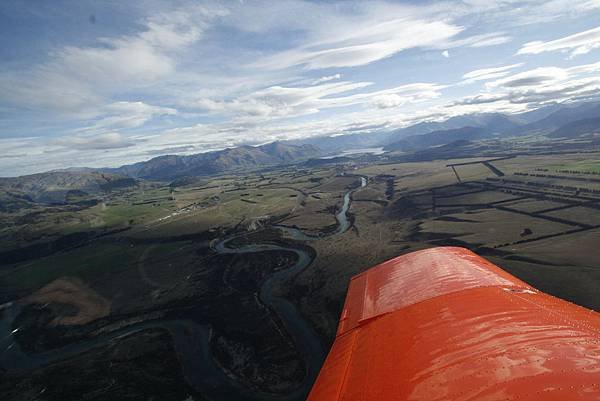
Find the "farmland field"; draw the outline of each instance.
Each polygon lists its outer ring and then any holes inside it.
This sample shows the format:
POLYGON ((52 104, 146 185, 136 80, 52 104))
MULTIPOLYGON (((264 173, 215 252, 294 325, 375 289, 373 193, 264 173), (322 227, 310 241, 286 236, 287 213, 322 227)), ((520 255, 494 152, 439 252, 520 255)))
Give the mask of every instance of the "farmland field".
MULTIPOLYGON (((156 351, 166 360, 173 360, 180 344, 161 346, 157 341, 168 322, 195 322, 211 329, 207 345, 219 371, 256 390, 283 394, 308 386, 334 336, 349 278, 393 256, 432 246, 464 246, 478 252, 536 287, 591 308, 600 308, 598 293, 600 274, 595 255, 600 229, 598 184, 590 174, 551 174, 548 165, 573 163, 580 156, 567 154, 559 156, 519 156, 493 162, 495 170, 482 165, 482 157, 416 162, 360 162, 314 168, 294 166, 175 185, 153 183, 130 189, 111 192, 86 206, 64 205, 39 205, 36 210, 18 210, 0 215, 3 222, 0 281, 2 303, 19 300, 24 312, 19 319, 16 338, 29 353, 58 348, 146 325, 159 331, 133 332, 116 348, 86 351, 97 364, 116 363, 114 352, 127 359, 135 338, 142 342, 139 356, 152 370, 156 351), (288 300, 296 309, 295 314, 283 318, 268 304, 270 297, 288 300), (302 340, 287 333, 283 319, 294 319, 306 327, 302 340), (312 360, 305 357, 297 341, 313 344, 312 360), (337 232, 346 196, 350 198, 343 217, 348 223, 347 229, 337 232), (64 303, 66 290, 78 295, 64 303), (231 252, 226 247, 249 249, 231 252)), ((76 374, 82 355, 74 355, 54 367, 34 366, 35 374, 50 378, 58 368, 76 374)), ((184 365, 165 376, 168 392, 196 392, 187 384, 179 390, 169 386, 186 382, 190 367, 184 365)), ((98 368, 83 363, 85 373, 77 379, 84 385, 98 368)), ((9 392, 25 380, 17 376, 2 385, 9 392)), ((122 380, 143 380, 123 374, 122 380)))

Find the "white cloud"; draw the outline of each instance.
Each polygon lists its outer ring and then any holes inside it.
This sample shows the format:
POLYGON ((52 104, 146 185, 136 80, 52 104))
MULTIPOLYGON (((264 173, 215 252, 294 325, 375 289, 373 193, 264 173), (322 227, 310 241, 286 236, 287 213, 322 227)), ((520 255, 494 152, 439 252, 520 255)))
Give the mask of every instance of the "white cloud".
POLYGON ((483 105, 487 104, 491 107, 496 107, 493 105, 504 104, 521 105, 529 107, 538 107, 545 104, 560 102, 598 98, 598 94, 600 90, 600 78, 586 78, 581 79, 557 82, 551 84, 541 85, 536 87, 509 89, 511 90, 489 93, 484 93, 467 97, 454 104, 459 105, 483 105))
POLYGON ((390 108, 408 104, 419 103, 437 98, 441 96, 441 91, 446 86, 432 83, 413 83, 377 91, 350 95, 345 97, 321 100, 324 102, 329 102, 337 107, 358 104, 369 104, 380 109, 390 108))
MULTIPOLYGON (((38 136, 11 147, 2 142, 3 171, 65 167, 60 164, 102 166, 142 160, 162 152, 195 153, 243 143, 255 143, 320 134, 339 134, 390 129, 423 120, 440 119, 463 113, 487 111, 518 111, 551 101, 564 101, 594 96, 598 89, 599 63, 566 68, 548 67, 533 69, 541 62, 532 56, 530 66, 514 63, 507 54, 517 52, 513 41, 526 42, 538 35, 591 21, 600 7, 600 0, 470 0, 437 2, 351 1, 318 2, 299 0, 203 1, 201 6, 190 0, 177 1, 178 11, 165 3, 150 1, 143 8, 148 18, 131 18, 132 23, 102 38, 79 40, 67 38, 44 56, 31 57, 38 63, 18 69, 0 61, 0 134, 38 136), (438 63, 443 55, 452 56, 452 66, 462 72, 484 65, 490 66, 465 73, 460 84, 476 82, 483 84, 466 87, 449 82, 458 72, 448 70, 448 63, 438 63), (503 45, 493 52, 485 47, 503 45), (517 25, 539 23, 523 28, 517 25)), ((598 28, 556 40, 526 44, 519 53, 535 54, 552 51, 543 58, 561 58, 560 51, 574 55, 589 51, 597 45, 598 28)))
POLYGON ((120 133, 112 132, 95 135, 87 136, 80 135, 66 136, 57 139, 52 142, 53 144, 70 149, 89 150, 98 150, 115 149, 135 146, 136 143, 123 137, 120 133))
POLYGON ((176 12, 169 14, 159 14, 144 21, 144 30, 132 35, 98 39, 97 45, 84 47, 66 46, 53 51, 50 55, 50 60, 24 71, 5 71, 0 74, 0 90, 3 94, 2 102, 15 105, 64 113, 78 113, 95 108, 104 101, 105 96, 148 85, 174 73, 177 62, 173 56, 198 39, 206 25, 205 20, 224 13, 224 11, 196 7, 186 12, 176 12))
POLYGON ((501 22, 507 25, 514 25, 518 26, 551 22, 560 19, 575 18, 600 9, 600 0, 579 0, 575 1, 571 0, 463 0, 467 9, 462 12, 473 14, 477 14, 488 22, 501 22))
POLYGON ((449 41, 440 43, 438 47, 448 47, 450 48, 463 47, 480 48, 494 46, 510 42, 513 39, 504 32, 493 32, 490 33, 468 36, 464 38, 454 38, 449 41))
POLYGON ((511 76, 487 83, 486 86, 490 88, 503 87, 511 88, 528 87, 536 87, 541 85, 555 82, 559 82, 566 79, 569 75, 567 70, 555 67, 542 67, 516 74, 511 76))
POLYGON ((567 72, 572 75, 581 74, 587 74, 596 72, 600 72, 600 62, 595 62, 597 63, 594 63, 582 65, 571 67, 567 69, 567 72))
POLYGON ((154 117, 164 115, 177 115, 177 109, 150 105, 143 102, 129 102, 121 101, 109 104, 101 108, 98 112, 103 116, 92 124, 78 131, 84 131, 108 129, 129 128, 133 128, 141 126, 154 117))
POLYGON ((406 98, 396 94, 381 94, 383 95, 378 95, 373 98, 373 103, 376 107, 384 109, 387 108, 392 108, 397 107, 403 105, 407 102, 406 98))
POLYGON ((485 84, 488 91, 474 95, 468 96, 453 104, 462 105, 494 107, 494 105, 512 105, 534 107, 548 103, 570 101, 584 99, 597 98, 600 90, 600 76, 594 73, 600 71, 600 63, 593 63, 566 68, 552 67, 542 67, 507 76, 485 84))
POLYGON ((535 23, 554 20, 564 16, 569 17, 574 17, 600 9, 600 0, 579 0, 575 1, 571 0, 537 0, 530 3, 534 3, 526 9, 519 18, 520 21, 535 23))
POLYGON ((512 39, 510 36, 496 35, 492 37, 481 38, 478 40, 472 42, 469 46, 470 47, 476 48, 494 46, 510 42, 512 39))
POLYGON ((255 117, 261 118, 270 117, 274 118, 296 116, 319 112, 319 106, 328 107, 333 107, 332 100, 321 100, 325 97, 358 89, 371 85, 368 81, 355 83, 342 81, 340 82, 302 87, 289 87, 275 86, 256 91, 232 100, 222 100, 202 99, 196 102, 197 106, 205 110, 215 113, 231 113, 238 116, 255 117))
POLYGON ((275 70, 297 66, 302 66, 307 69, 319 69, 335 67, 354 67, 368 64, 388 57, 407 49, 423 47, 434 47, 441 41, 448 39, 461 32, 464 28, 441 21, 411 20, 404 18, 390 20, 368 27, 353 30, 348 25, 348 31, 341 36, 325 41, 310 43, 301 47, 279 53, 254 63, 253 67, 275 70))
POLYGON ((228 113, 234 115, 237 122, 247 122, 253 120, 265 121, 265 118, 285 118, 317 113, 324 109, 345 107, 355 105, 375 106, 377 108, 388 108, 410 103, 415 103, 437 98, 444 86, 430 83, 418 83, 403 85, 382 90, 334 96, 357 90, 373 84, 369 82, 350 82, 342 81, 340 82, 301 87, 291 87, 273 86, 230 100, 216 100, 205 98, 196 102, 196 106, 211 113, 228 113))
POLYGON ((463 75, 464 82, 469 83, 473 82, 478 81, 488 80, 498 78, 505 76, 509 74, 511 69, 514 69, 522 66, 524 64, 520 63, 514 64, 498 67, 487 68, 471 71, 463 75))
POLYGON ((540 41, 531 42, 524 44, 517 54, 539 54, 545 52, 561 51, 570 53, 570 58, 580 55, 585 54, 596 48, 600 47, 600 27, 596 28, 558 39, 546 42, 540 41))
POLYGON ((342 75, 338 73, 333 75, 328 76, 324 76, 313 81, 313 84, 319 84, 335 80, 341 79, 342 75))
POLYGON ((449 58, 450 56, 450 54, 448 50, 444 50, 442 53, 442 56, 446 58, 449 58))

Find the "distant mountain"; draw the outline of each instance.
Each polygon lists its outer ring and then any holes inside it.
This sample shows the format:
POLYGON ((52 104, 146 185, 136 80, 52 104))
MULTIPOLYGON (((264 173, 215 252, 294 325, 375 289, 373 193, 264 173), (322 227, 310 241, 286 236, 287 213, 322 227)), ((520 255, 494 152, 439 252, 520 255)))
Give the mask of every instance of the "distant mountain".
POLYGON ((482 150, 480 142, 473 142, 465 139, 461 139, 446 144, 413 152, 402 156, 400 160, 407 161, 423 161, 440 159, 444 159, 465 157, 469 157, 477 153, 482 150))
POLYGON ((518 117, 499 113, 486 113, 484 114, 476 114, 473 120, 474 124, 472 125, 484 128, 489 135, 500 134, 507 134, 511 135, 517 132, 517 130, 523 123, 518 117))
POLYGON ((307 145, 291 146, 280 141, 269 143, 255 148, 258 149, 262 152, 275 158, 275 164, 283 164, 292 163, 299 160, 303 160, 320 154, 320 149, 314 146, 307 145))
POLYGON ((586 119, 574 121, 564 125, 546 136, 554 138, 572 138, 579 137, 585 135, 592 134, 596 134, 600 133, 600 117, 596 118, 586 119))
POLYGON ((522 121, 514 117, 498 113, 481 113, 475 114, 458 116, 439 122, 423 122, 395 130, 375 133, 360 133, 344 135, 312 137, 285 142, 293 144, 310 144, 318 147, 326 153, 337 153, 345 150, 363 148, 384 147, 410 137, 424 135, 434 132, 449 130, 467 127, 486 127, 491 133, 506 133, 521 125, 522 121))
POLYGON ((371 133, 356 133, 341 135, 312 137, 287 141, 285 143, 298 145, 309 144, 317 147, 326 153, 338 153, 345 150, 383 147, 387 145, 398 141, 409 136, 425 134, 436 131, 463 127, 467 125, 478 125, 473 122, 473 116, 457 116, 441 122, 422 122, 406 127, 393 130, 371 133))
POLYGON ((569 123, 580 120, 596 118, 600 117, 600 103, 596 102, 589 102, 587 103, 578 103, 570 105, 563 105, 555 111, 541 119, 521 127, 519 131, 523 134, 546 134, 552 132, 569 123))
POLYGON ((388 145, 399 141, 405 138, 427 134, 434 132, 459 128, 470 125, 477 125, 464 116, 458 116, 439 122, 422 122, 390 132, 378 145, 384 147, 388 145))
POLYGON ((405 127, 391 130, 382 128, 377 132, 372 133, 368 132, 353 131, 352 133, 310 137, 286 141, 284 142, 297 145, 306 144, 310 144, 318 147, 324 152, 333 152, 338 153, 345 150, 375 147, 382 147, 390 143, 395 142, 408 136, 424 134, 435 131, 462 127, 470 124, 472 121, 463 116, 457 116, 441 122, 422 122, 405 127))
POLYGON ((71 199, 78 199, 84 196, 101 194, 117 189, 137 186, 137 181, 129 177, 125 177, 121 175, 97 172, 86 172, 54 171, 44 173, 8 178, 0 178, 0 190, 3 199, 10 199, 23 201, 56 204, 68 203, 71 199))
MULTIPOLYGON (((176 155, 159 156, 146 161, 114 168, 97 169, 75 168, 52 172, 78 176, 85 181, 86 174, 106 173, 135 178, 164 181, 171 181, 189 177, 202 177, 222 173, 302 162, 326 155, 337 155, 347 150, 381 147, 388 151, 419 152, 426 149, 450 144, 457 141, 476 141, 489 138, 537 134, 555 137, 580 135, 593 128, 600 116, 600 102, 583 102, 571 104, 555 104, 519 114, 509 115, 498 113, 477 113, 452 117, 444 121, 426 121, 395 130, 387 130, 383 127, 371 126, 364 130, 378 129, 378 132, 361 132, 359 127, 346 135, 324 136, 270 143, 262 146, 244 146, 217 151, 184 156, 176 155)), ((33 190, 36 199, 60 199, 62 189, 60 185, 45 195, 42 190, 33 190)), ((331 163, 333 160, 326 161, 312 160, 311 163, 331 163)), ((66 190, 75 190, 67 185, 66 190)))
POLYGON ((517 114, 512 116, 516 118, 524 124, 529 124, 540 120, 547 117, 551 114, 559 110, 565 106, 561 104, 556 103, 547 106, 517 114))
POLYGON ((387 132, 381 132, 379 133, 367 133, 330 136, 322 136, 306 138, 302 139, 285 141, 284 143, 292 145, 310 145, 316 147, 325 153, 338 153, 345 150, 363 148, 380 147, 382 142, 391 134, 387 132))
POLYGON ((469 125, 470 121, 468 121, 462 116, 454 117, 444 121, 438 122, 435 121, 431 122, 423 122, 419 123, 393 131, 388 141, 394 141, 408 136, 425 134, 436 131, 458 128, 469 125))
POLYGON ((437 131, 426 134, 412 136, 386 146, 383 150, 390 151, 402 151, 407 152, 420 150, 435 146, 443 145, 458 141, 470 141, 486 137, 488 131, 482 127, 464 127, 456 129, 437 131))
POLYGON ((273 143, 255 147, 246 145, 218 151, 185 156, 169 155, 161 156, 142 162, 111 169, 101 170, 137 178, 167 181, 184 177, 205 176, 232 171, 295 163, 326 154, 332 154, 351 149, 381 147, 388 151, 418 151, 463 140, 473 141, 501 136, 513 136, 531 134, 548 134, 571 122, 579 120, 600 117, 600 103, 589 102, 565 105, 555 104, 524 113, 512 115, 497 113, 478 113, 453 117, 441 122, 423 122, 399 129, 372 133, 355 133, 344 135, 314 137, 273 143))
POLYGON ((338 152, 354 148, 383 147, 387 150, 398 149, 402 146, 398 143, 406 138, 407 142, 402 142, 403 147, 412 144, 411 149, 421 149, 427 146, 435 146, 466 138, 461 138, 460 132, 454 132, 455 137, 442 140, 441 138, 434 140, 440 132, 456 130, 468 127, 485 129, 477 135, 482 138, 494 136, 496 134, 515 136, 533 134, 547 134, 568 123, 579 120, 600 117, 600 102, 582 102, 571 104, 554 104, 519 114, 507 115, 500 113, 478 113, 453 117, 441 122, 423 122, 395 130, 375 133, 355 134, 315 137, 305 139, 293 140, 293 144, 310 144, 318 146, 325 152, 338 152), (431 136, 418 140, 412 137, 432 134, 437 133, 431 136))
POLYGON ((499 135, 510 135, 518 130, 521 125, 518 119, 498 113, 485 113, 465 116, 461 116, 460 121, 465 122, 470 122, 472 125, 454 129, 440 130, 420 135, 413 135, 401 140, 387 145, 383 150, 390 151, 413 151, 422 150, 434 146, 445 145, 457 141, 471 141, 481 139, 490 138, 499 135))
POLYGON ((228 172, 243 169, 253 169, 267 166, 289 164, 315 157, 320 154, 320 150, 313 145, 293 145, 280 142, 275 142, 260 146, 241 146, 218 151, 197 154, 185 156, 171 155, 160 156, 146 161, 111 169, 103 170, 138 178, 166 181, 173 180, 188 176, 202 176, 228 172))

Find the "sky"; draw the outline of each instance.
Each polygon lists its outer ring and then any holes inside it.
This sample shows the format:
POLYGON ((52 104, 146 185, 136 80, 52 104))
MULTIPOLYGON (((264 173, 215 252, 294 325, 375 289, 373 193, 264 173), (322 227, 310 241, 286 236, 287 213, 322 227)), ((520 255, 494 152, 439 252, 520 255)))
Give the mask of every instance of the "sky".
POLYGON ((112 167, 144 160, 163 154, 192 154, 235 146, 314 136, 387 131, 423 121, 441 120, 466 113, 491 112, 518 113, 552 103, 593 99, 600 93, 600 0, 326 1, 289 0, 265 1, 167 1, 16 0, 0 2, 0 176, 14 176, 70 167, 112 167))

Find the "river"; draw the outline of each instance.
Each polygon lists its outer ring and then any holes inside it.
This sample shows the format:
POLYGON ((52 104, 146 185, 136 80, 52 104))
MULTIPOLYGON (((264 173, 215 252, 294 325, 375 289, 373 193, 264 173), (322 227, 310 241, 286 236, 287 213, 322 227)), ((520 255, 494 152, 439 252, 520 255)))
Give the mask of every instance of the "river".
MULTIPOLYGON (((307 371, 302 384, 289 394, 284 395, 264 393, 249 388, 227 376, 214 360, 210 348, 210 326, 193 321, 184 319, 147 321, 130 325, 96 337, 40 353, 30 354, 23 351, 14 337, 19 328, 13 328, 13 322, 22 310, 18 303, 8 303, 0 306, 2 313, 0 320, 0 367, 10 371, 26 371, 72 357, 94 348, 104 346, 109 342, 143 330, 158 328, 167 330, 170 334, 186 380, 195 390, 207 397, 216 401, 300 401, 305 399, 318 373, 326 353, 316 333, 291 302, 274 294, 274 290, 313 263, 313 257, 309 252, 294 247, 267 243, 251 244, 234 247, 227 246, 231 241, 245 234, 235 234, 226 237, 213 245, 214 250, 223 254, 239 254, 269 251, 282 251, 293 252, 298 256, 293 266, 275 272, 266 279, 260 288, 259 295, 261 302, 271 308, 279 316, 304 359, 307 371)), ((335 217, 338 225, 335 231, 321 236, 309 235, 296 228, 277 225, 272 226, 294 239, 306 241, 319 240, 344 233, 352 226, 348 216, 352 193, 368 184, 365 177, 359 176, 360 180, 360 187, 348 191, 344 194, 342 207, 335 217)))

